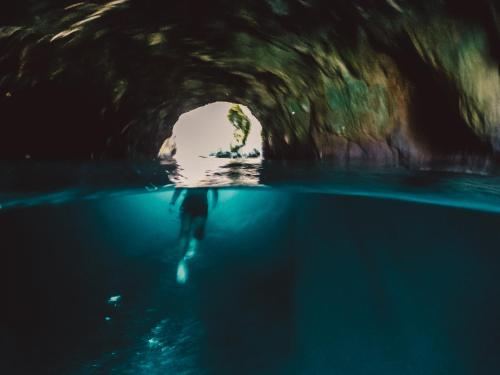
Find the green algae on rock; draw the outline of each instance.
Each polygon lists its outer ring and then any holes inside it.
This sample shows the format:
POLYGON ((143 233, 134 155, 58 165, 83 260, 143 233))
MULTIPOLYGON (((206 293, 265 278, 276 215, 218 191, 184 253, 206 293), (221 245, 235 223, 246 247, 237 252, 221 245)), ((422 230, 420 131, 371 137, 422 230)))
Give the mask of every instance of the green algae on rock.
POLYGON ((243 111, 239 105, 233 105, 229 110, 228 119, 235 129, 234 132, 234 139, 235 143, 231 144, 231 152, 237 153, 241 148, 245 146, 250 131, 251 125, 249 118, 245 115, 243 111))

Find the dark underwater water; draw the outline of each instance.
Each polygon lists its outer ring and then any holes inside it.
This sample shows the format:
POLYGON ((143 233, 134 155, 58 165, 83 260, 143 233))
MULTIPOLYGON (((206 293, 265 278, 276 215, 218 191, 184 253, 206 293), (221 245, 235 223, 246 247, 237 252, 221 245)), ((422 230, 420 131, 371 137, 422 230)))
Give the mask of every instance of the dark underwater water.
POLYGON ((214 174, 207 185, 214 187, 220 181, 216 206, 212 192, 198 188, 205 197, 208 211, 203 237, 197 241, 196 253, 186 261, 185 279, 179 282, 179 263, 184 255, 180 242, 188 192, 184 189, 175 205, 170 205, 176 188, 171 182, 174 172, 167 166, 132 165, 92 166, 26 164, 5 166, 0 175, 0 232, 2 255, 0 373, 11 374, 497 374, 500 370, 500 179, 494 176, 396 170, 337 169, 323 165, 283 166, 232 164, 214 174))

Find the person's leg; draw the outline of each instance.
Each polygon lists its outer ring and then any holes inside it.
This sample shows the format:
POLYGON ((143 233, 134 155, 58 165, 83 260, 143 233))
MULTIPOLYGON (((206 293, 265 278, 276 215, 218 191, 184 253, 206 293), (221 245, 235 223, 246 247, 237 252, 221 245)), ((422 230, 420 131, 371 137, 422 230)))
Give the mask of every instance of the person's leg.
POLYGON ((196 238, 199 242, 200 241, 204 238, 205 233, 205 229, 207 218, 206 216, 199 216, 194 218, 192 227, 193 231, 192 237, 196 238))
POLYGON ((190 238, 189 242, 185 256, 186 259, 190 259, 194 257, 197 251, 198 246, 200 241, 204 238, 204 234, 206 222, 206 217, 202 216, 198 216, 193 219, 192 228, 192 232, 189 238, 190 238))
POLYGON ((198 244, 198 240, 196 238, 192 237, 191 237, 189 241, 187 246, 187 250, 184 256, 184 259, 188 260, 194 257, 197 251, 198 244))
POLYGON ((188 278, 188 269, 186 261, 183 257, 178 264, 176 275, 176 277, 177 283, 181 284, 185 284, 187 282, 188 278))
POLYGON ((189 231, 186 233, 184 233, 185 240, 184 245, 184 253, 183 257, 179 263, 177 270, 177 282, 180 284, 185 284, 187 281, 189 276, 188 273, 188 267, 187 262, 195 256, 199 245, 199 242, 204 236, 205 227, 206 223, 206 216, 198 216, 190 218, 189 227, 189 231))
POLYGON ((178 246, 180 253, 180 254, 184 255, 187 249, 188 244, 192 229, 193 223, 193 219, 191 215, 182 212, 181 217, 181 226, 179 234, 178 246))
POLYGON ((190 241, 193 223, 193 219, 192 216, 186 213, 181 213, 181 226, 179 238, 179 251, 182 257, 178 264, 176 276, 176 279, 179 284, 185 284, 188 279, 188 269, 185 255, 189 250, 190 241))

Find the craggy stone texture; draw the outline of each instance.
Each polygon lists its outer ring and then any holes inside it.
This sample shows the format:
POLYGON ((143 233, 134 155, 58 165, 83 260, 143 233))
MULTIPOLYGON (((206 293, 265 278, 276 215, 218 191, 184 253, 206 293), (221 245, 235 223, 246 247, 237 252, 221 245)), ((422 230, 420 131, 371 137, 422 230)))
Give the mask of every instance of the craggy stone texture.
POLYGON ((247 105, 262 123, 265 158, 322 158, 344 163, 359 161, 386 164, 480 163, 497 160, 500 150, 500 8, 496 1, 479 0, 462 4, 454 0, 293 0, 242 1, 226 0, 204 1, 120 0, 73 3, 61 1, 19 1, 14 10, 0 9, 0 113, 2 117, 0 156, 9 158, 22 157, 27 153, 35 157, 120 158, 154 158, 180 115, 199 106, 216 101, 231 101, 247 105))

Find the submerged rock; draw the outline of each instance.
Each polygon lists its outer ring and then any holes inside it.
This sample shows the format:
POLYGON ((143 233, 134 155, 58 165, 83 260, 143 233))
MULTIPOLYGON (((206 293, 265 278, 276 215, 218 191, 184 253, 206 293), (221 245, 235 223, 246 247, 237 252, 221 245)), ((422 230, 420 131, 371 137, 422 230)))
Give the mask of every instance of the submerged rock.
POLYGON ((263 124, 264 157, 271 159, 322 158, 344 163, 363 161, 387 164, 434 164, 448 161, 457 164, 498 159, 500 152, 500 11, 496 1, 482 0, 461 5, 454 1, 285 0, 260 2, 219 0, 210 2, 190 0, 175 3, 156 0, 122 0, 76 3, 60 1, 20 1, 14 8, 0 9, 0 111, 3 125, 0 140, 0 156, 4 158, 41 157, 114 158, 154 158, 181 114, 212 101, 230 101, 247 105, 263 124))

